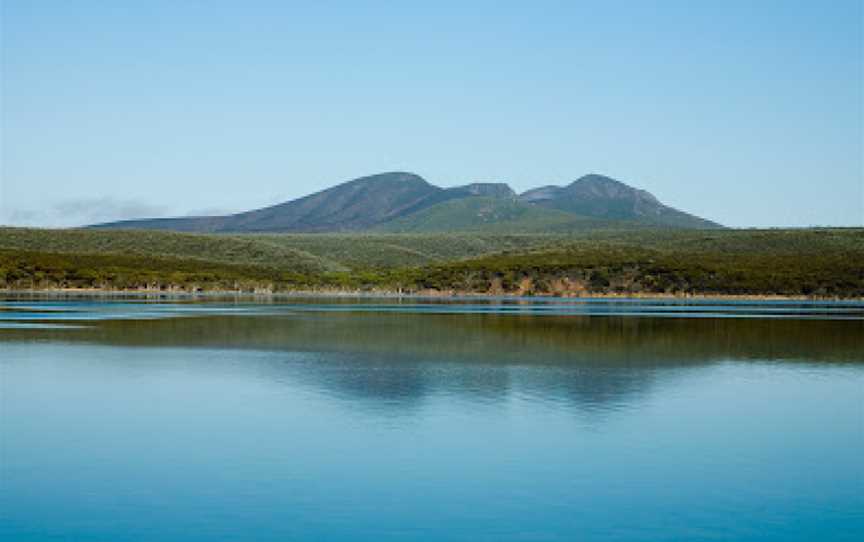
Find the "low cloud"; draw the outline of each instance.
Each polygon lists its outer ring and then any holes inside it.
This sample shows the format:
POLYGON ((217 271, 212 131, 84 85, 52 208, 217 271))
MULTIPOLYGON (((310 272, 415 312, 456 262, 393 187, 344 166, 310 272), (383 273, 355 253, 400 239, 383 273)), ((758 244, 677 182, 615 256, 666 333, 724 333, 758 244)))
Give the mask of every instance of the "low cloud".
POLYGON ((81 226, 126 219, 163 217, 171 214, 169 208, 162 206, 131 200, 124 200, 106 197, 69 200, 59 202, 41 210, 3 208, 0 212, 0 224, 18 226, 55 227, 68 227, 81 226))
MULTIPOLYGON (((131 219, 175 217, 173 216, 220 216, 233 214, 247 210, 227 207, 206 207, 193 209, 185 212, 172 207, 154 204, 128 199, 119 199, 111 197, 97 197, 65 200, 47 205, 42 209, 32 209, 14 208, 0 204, 0 226, 22 226, 56 228, 84 226, 108 222, 131 219)), ((248 206, 251 209, 284 202, 284 198, 274 197, 266 205, 248 206)))

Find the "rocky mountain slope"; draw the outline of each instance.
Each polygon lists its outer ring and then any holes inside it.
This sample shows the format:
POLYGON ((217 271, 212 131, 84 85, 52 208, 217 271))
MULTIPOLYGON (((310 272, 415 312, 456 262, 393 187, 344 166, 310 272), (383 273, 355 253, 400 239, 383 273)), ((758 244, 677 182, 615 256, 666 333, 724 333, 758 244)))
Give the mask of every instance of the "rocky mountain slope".
POLYGON ((578 215, 600 219, 634 221, 653 225, 689 228, 717 228, 718 224, 664 205, 655 197, 647 191, 634 188, 620 181, 599 174, 588 174, 563 187, 549 186, 527 191, 520 196, 521 201, 546 208, 559 210, 578 215))
POLYGON ((517 195, 506 183, 476 183, 450 188, 438 188, 414 173, 389 172, 355 179, 305 197, 272 206, 231 215, 217 216, 130 220, 94 225, 94 228, 171 230, 189 232, 244 233, 263 232, 353 232, 376 231, 407 232, 481 231, 490 232, 561 232, 584 229, 650 227, 707 229, 722 227, 713 222, 664 205, 651 194, 605 176, 594 174, 586 175, 565 186, 545 186, 517 195))

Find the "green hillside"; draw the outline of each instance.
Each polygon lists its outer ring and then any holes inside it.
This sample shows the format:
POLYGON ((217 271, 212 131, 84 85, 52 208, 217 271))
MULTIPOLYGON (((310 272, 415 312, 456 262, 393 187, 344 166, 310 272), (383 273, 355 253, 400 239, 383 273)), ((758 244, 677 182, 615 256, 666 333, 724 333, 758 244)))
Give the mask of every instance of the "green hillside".
POLYGON ((588 295, 597 294, 726 294, 853 297, 864 297, 864 229, 734 230, 592 230, 561 235, 439 234, 312 234, 227 236, 140 231, 54 230, 0 228, 0 288, 146 288, 191 290, 290 291, 302 290, 383 291, 508 294, 588 295))
POLYGON ((25 289, 59 288, 86 289, 155 289, 173 291, 225 290, 246 291, 271 291, 276 283, 285 287, 309 287, 309 278, 325 276, 318 272, 280 270, 269 266, 255 265, 240 265, 199 259, 118 253, 86 254, 41 252, 0 248, 0 288, 25 289))
POLYGON ((680 231, 652 234, 635 231, 622 236, 608 233, 561 242, 558 247, 482 256, 471 260, 428 266, 412 277, 415 288, 445 291, 478 291, 498 293, 569 295, 604 294, 693 294, 774 295, 832 297, 864 297, 864 229, 832 230, 784 230, 692 232, 682 235, 680 231))
POLYGON ((352 269, 408 267, 451 261, 508 250, 520 250, 554 245, 561 236, 541 234, 515 234, 509 235, 478 233, 461 233, 431 234, 427 233, 393 234, 374 234, 258 234, 245 236, 241 238, 261 242, 266 242, 302 251, 352 269))
POLYGON ((232 264, 256 265, 292 269, 305 273, 346 270, 337 263, 290 246, 265 242, 260 239, 241 237, 145 230, 110 230, 78 229, 60 230, 25 228, 0 228, 0 248, 52 253, 97 254, 115 254, 180 258, 232 264))
POLYGON ((150 230, 129 230, 0 228, 0 248, 50 253, 136 255, 201 260, 219 263, 252 265, 314 273, 346 271, 356 269, 415 266, 454 260, 507 250, 516 250, 546 246, 559 238, 548 235, 479 235, 463 233, 447 234, 207 234, 169 232, 150 230))
POLYGON ((436 233, 458 231, 468 231, 506 233, 536 233, 570 231, 591 228, 610 227, 610 221, 588 219, 565 212, 524 203, 512 198, 471 197, 446 201, 410 215, 390 222, 378 227, 376 231, 396 233, 436 233))

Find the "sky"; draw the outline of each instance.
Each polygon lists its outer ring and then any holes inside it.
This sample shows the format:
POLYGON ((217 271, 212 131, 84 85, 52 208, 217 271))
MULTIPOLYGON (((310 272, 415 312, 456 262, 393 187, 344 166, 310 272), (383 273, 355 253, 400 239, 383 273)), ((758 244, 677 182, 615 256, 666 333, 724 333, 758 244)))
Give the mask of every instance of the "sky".
POLYGON ((707 2, 665 0, 528 2, 218 1, 0 0, 0 224, 58 227, 125 218, 236 212, 296 198, 353 178, 384 171, 411 171, 442 187, 481 181, 505 181, 518 191, 549 184, 565 184, 589 172, 602 173, 647 190, 669 205, 735 227, 864 225, 864 1, 730 0, 707 2))

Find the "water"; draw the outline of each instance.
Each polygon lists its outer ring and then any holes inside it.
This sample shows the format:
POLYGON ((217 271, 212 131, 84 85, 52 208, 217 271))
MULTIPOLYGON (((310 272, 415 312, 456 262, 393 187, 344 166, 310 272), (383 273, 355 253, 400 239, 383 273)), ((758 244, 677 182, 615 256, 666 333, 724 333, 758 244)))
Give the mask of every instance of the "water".
POLYGON ((195 303, 182 299, 57 299, 17 297, 0 302, 0 485, 0 540, 491 540, 860 540, 864 531, 864 307, 855 303, 746 303, 547 300, 284 300, 266 303, 216 298, 195 303))

